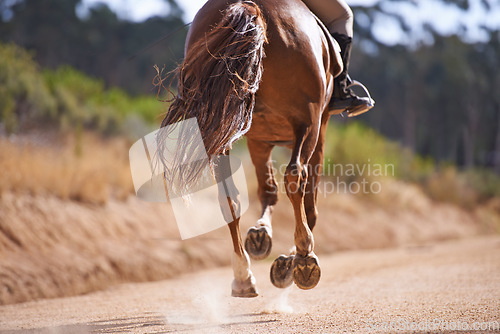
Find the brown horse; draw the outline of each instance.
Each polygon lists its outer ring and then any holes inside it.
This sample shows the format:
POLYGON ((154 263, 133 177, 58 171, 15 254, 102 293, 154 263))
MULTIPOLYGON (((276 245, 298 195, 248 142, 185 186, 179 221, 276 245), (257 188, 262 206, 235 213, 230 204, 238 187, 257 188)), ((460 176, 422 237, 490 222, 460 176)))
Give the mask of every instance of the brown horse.
MULTIPOLYGON (((249 228, 244 248, 239 229, 239 218, 233 214, 238 208, 237 200, 228 197, 233 219, 229 226, 234 246, 232 295, 240 297, 257 297, 255 280, 250 269, 249 257, 260 260, 270 254, 272 234, 271 219, 272 208, 277 202, 277 184, 272 170, 271 151, 277 145, 290 147, 293 151, 284 176, 286 191, 293 206, 295 218, 295 251, 289 256, 280 256, 271 266, 271 280, 276 287, 287 287, 293 282, 302 289, 311 289, 319 282, 320 272, 318 260, 314 253, 313 229, 317 220, 316 187, 321 172, 326 128, 330 114, 327 108, 333 89, 333 80, 342 70, 339 48, 321 23, 300 0, 209 0, 196 16, 187 37, 184 60, 178 70, 178 93, 162 123, 162 127, 192 117, 197 118, 208 157, 227 154, 232 142, 246 133, 250 156, 255 167, 258 181, 258 194, 262 207, 262 214, 255 227, 249 228)), ((201 170, 195 168, 180 176, 187 185, 198 177, 201 170)))

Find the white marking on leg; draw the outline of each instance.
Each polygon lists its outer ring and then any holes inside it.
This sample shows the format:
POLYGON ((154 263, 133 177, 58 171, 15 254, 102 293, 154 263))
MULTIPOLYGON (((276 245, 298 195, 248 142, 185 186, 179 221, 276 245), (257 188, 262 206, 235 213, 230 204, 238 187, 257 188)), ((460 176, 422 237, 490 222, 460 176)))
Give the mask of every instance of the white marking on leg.
POLYGON ((239 291, 246 290, 254 286, 255 288, 256 280, 252 273, 250 269, 250 261, 247 253, 243 250, 243 256, 239 256, 233 253, 232 259, 232 263, 234 275, 234 279, 232 283, 232 287, 233 291, 239 291))
POLYGON ((252 273, 250 269, 250 261, 247 253, 244 249, 241 257, 239 256, 235 253, 232 254, 232 265, 235 279, 241 282, 246 280, 251 276, 253 277, 252 273))

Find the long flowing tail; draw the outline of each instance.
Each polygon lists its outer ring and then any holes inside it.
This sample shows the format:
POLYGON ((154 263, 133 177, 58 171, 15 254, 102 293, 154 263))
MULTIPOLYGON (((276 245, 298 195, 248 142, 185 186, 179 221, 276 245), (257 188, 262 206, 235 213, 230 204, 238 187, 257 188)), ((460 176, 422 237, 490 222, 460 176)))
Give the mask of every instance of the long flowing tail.
MULTIPOLYGON (((266 23, 258 6, 253 1, 240 1, 227 7, 219 24, 190 47, 183 62, 178 69, 178 93, 161 124, 162 128, 195 117, 199 126, 204 147, 197 144, 192 131, 187 131, 190 135, 185 134, 175 153, 173 161, 165 174, 167 181, 176 183, 182 189, 187 190, 201 175, 206 166, 202 163, 183 166, 183 161, 188 157, 199 154, 201 148, 205 150, 212 164, 211 158, 227 151, 232 143, 248 131, 251 125, 253 108, 263 69, 262 62, 264 55, 263 47, 266 42, 266 23)), ((159 139, 158 156, 163 159, 166 148, 159 139)), ((168 131, 161 136, 169 136, 168 131)))

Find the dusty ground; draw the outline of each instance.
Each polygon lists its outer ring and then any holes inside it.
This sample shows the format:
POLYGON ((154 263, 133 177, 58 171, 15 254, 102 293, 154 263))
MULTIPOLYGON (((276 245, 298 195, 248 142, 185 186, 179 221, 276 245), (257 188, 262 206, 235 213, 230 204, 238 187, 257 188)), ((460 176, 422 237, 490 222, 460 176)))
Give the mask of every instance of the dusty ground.
POLYGON ((279 290, 271 286, 268 277, 269 261, 253 265, 261 295, 253 299, 238 299, 229 297, 231 269, 226 267, 180 276, 174 279, 152 283, 126 284, 83 296, 44 300, 0 307, 0 328, 7 332, 18 330, 47 333, 108 333, 123 332, 146 333, 182 332, 193 333, 260 333, 277 332, 296 333, 319 332, 370 332, 377 331, 435 332, 454 333, 459 325, 463 329, 483 325, 483 332, 499 332, 500 314, 500 236, 467 239, 385 250, 357 251, 344 252, 321 257, 322 277, 318 287, 309 291, 301 291, 295 287, 285 290, 279 290))
MULTIPOLYGON (((0 305, 23 302, 44 298, 62 297, 86 293, 106 288, 118 283, 160 280, 175 277, 179 274, 211 267, 229 265, 232 249, 228 228, 222 228, 200 237, 181 241, 170 206, 164 203, 145 203, 132 196, 125 201, 110 200, 106 205, 95 205, 60 199, 53 196, 38 196, 4 193, 0 198, 0 305)), ((471 212, 449 205, 433 203, 413 186, 387 183, 383 194, 368 201, 358 196, 336 195, 320 197, 319 221, 315 230, 315 252, 320 255, 339 251, 417 245, 428 242, 460 238, 492 232, 490 219, 479 210, 471 212)), ((273 215, 273 257, 292 247, 294 228, 290 202, 283 195, 273 215)), ((244 236, 247 229, 257 221, 260 208, 258 201, 253 197, 250 210, 242 217, 241 230, 244 236)))

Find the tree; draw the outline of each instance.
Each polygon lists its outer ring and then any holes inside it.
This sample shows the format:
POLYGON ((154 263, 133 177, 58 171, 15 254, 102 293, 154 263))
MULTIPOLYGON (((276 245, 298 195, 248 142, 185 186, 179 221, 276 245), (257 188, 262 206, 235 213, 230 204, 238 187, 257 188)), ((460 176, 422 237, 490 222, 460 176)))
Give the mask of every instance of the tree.
MULTIPOLYGON (((425 28, 432 43, 422 42, 412 45, 402 45, 388 46, 378 41, 371 26, 377 15, 388 15, 396 18, 401 25, 401 31, 411 35, 410 27, 405 26, 404 19, 392 10, 388 11, 390 3, 408 3, 408 1, 380 0, 372 7, 353 7, 355 18, 361 18, 355 28, 357 41, 351 67, 352 76, 368 86, 377 103, 375 109, 359 118, 384 134, 401 142, 421 154, 432 156, 437 159, 450 161, 466 167, 471 167, 475 165, 494 166, 498 169, 500 150, 500 126, 499 101, 500 81, 498 70, 500 64, 499 31, 487 30, 490 37, 488 42, 469 42, 462 37, 464 32, 451 36, 441 36, 429 24, 425 28)), ((465 11, 470 7, 469 1, 444 1, 465 11)), ((491 4, 487 1, 482 1, 482 5, 486 8, 491 4)))
POLYGON ((183 55, 183 46, 187 28, 179 31, 169 39, 162 40, 155 48, 141 52, 146 46, 183 26, 182 11, 173 0, 167 0, 171 9, 169 15, 162 17, 157 16, 140 23, 121 20, 107 5, 101 4, 91 8, 88 17, 81 19, 76 15, 76 7, 80 0, 19 0, 11 6, 1 5, 2 17, 11 16, 8 20, 0 21, 0 40, 5 41, 12 41, 35 52, 35 59, 44 67, 55 68, 64 64, 72 66, 93 76, 103 78, 108 86, 122 86, 131 93, 151 93, 153 86, 151 82, 155 74, 153 67, 157 63, 161 68, 164 64, 167 70, 173 70, 183 55), (137 55, 132 61, 128 59, 133 55, 137 55), (4 15, 8 10, 10 15, 4 15))

